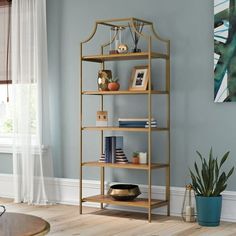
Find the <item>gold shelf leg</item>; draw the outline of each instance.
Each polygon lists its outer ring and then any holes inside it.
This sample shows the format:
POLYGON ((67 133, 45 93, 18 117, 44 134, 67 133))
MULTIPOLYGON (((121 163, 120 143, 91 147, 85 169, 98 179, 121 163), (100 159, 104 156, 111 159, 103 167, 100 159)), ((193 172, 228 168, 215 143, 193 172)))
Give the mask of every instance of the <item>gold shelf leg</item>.
POLYGON ((167 167, 166 170, 166 200, 168 201, 167 210, 167 215, 170 216, 170 153, 171 153, 170 148, 170 41, 168 41, 168 49, 167 47, 168 58, 166 61, 166 91, 168 91, 168 99, 167 120, 167 125, 169 129, 168 132, 168 146, 167 155, 168 160, 167 161, 169 165, 168 169, 167 167))
POLYGON ((148 212, 148 222, 151 223, 151 215, 152 217, 151 213, 152 215, 151 210, 152 210, 151 207, 149 207, 148 212))
POLYGON ((168 166, 166 169, 166 183, 167 181, 166 186, 167 184, 166 189, 166 200, 168 201, 167 210, 167 216, 170 216, 170 169, 168 166))
MULTIPOLYGON (((104 195, 104 167, 101 167, 100 174, 101 172, 101 194, 104 195)), ((100 208, 103 209, 104 209, 104 204, 102 203, 100 203, 100 208)))
POLYGON ((80 174, 81 172, 80 177, 80 214, 82 214, 82 168, 80 168, 80 174))
POLYGON ((82 158, 83 152, 82 133, 82 118, 83 120, 82 113, 83 110, 82 105, 83 105, 82 98, 82 42, 80 45, 80 184, 79 188, 80 194, 79 192, 80 202, 80 214, 82 214, 82 182, 82 163, 83 159, 82 158))
POLYGON ((151 209, 152 190, 152 171, 151 167, 152 159, 152 132, 151 128, 152 110, 152 103, 151 82, 151 54, 152 44, 151 37, 149 37, 148 52, 149 52, 148 57, 148 67, 149 75, 148 92, 149 90, 148 97, 148 115, 149 123, 148 142, 148 154, 149 158, 148 163, 148 201, 149 205, 148 212, 148 222, 151 222, 151 213, 152 207, 151 209))
MULTIPOLYGON (((105 173, 105 169, 106 168, 102 167, 100 169, 100 189, 101 195, 104 195, 104 187, 105 173)), ((101 131, 101 143, 100 141, 101 145, 100 150, 101 156, 103 152, 103 147, 104 133, 105 132, 101 131)), ((102 112, 104 108, 104 99, 102 94, 100 97, 101 98, 100 103, 100 108, 102 112)), ((105 62, 101 63, 101 69, 104 70, 105 66, 105 62)), ((104 209, 104 205, 102 202, 100 205, 101 210, 102 209, 104 209)), ((103 47, 101 47, 101 54, 103 54, 103 47)))

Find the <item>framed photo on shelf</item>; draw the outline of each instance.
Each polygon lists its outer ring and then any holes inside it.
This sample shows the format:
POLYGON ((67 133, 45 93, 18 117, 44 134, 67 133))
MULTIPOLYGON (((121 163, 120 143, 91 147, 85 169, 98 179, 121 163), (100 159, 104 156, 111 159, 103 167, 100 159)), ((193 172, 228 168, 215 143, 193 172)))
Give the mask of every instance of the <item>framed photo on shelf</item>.
POLYGON ((130 81, 130 85, 129 90, 146 90, 149 78, 148 67, 147 65, 143 66, 136 66, 133 68, 131 77, 130 81))

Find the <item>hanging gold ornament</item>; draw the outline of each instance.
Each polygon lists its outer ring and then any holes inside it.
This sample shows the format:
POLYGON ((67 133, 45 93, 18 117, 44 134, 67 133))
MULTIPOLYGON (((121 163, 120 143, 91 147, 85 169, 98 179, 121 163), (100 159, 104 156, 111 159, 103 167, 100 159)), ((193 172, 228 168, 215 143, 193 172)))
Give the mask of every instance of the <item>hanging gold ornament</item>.
POLYGON ((124 54, 128 52, 128 46, 125 44, 120 44, 118 47, 118 51, 120 54, 124 54))

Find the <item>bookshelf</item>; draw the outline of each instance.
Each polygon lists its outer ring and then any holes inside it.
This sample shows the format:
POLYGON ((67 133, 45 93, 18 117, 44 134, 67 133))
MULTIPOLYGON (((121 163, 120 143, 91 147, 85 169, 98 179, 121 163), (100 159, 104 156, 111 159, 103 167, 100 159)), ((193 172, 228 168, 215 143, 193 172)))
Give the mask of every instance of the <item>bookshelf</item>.
MULTIPOLYGON (((113 168, 130 169, 137 169, 148 170, 149 166, 145 164, 134 164, 130 163, 126 164, 106 163, 96 162, 83 162, 82 165, 83 166, 106 167, 113 168)), ((168 164, 158 163, 151 163, 151 169, 165 168, 168 167, 168 164)))
MULTIPOLYGON (((82 130, 92 130, 96 131, 94 130, 101 131, 121 131, 138 132, 149 132, 149 128, 134 128, 118 127, 110 127, 112 126, 104 127, 93 126, 89 127, 82 127, 82 130)), ((166 128, 151 127, 151 131, 167 131, 170 129, 166 128)))
MULTIPOLYGON (((84 61, 96 62, 99 63, 107 61, 112 61, 131 60, 141 60, 148 59, 149 57, 149 52, 139 52, 141 53, 137 53, 119 54, 99 55, 83 56, 82 59, 84 61)), ((154 52, 150 52, 150 56, 153 58, 167 59, 168 57, 168 55, 163 54, 154 52)))
MULTIPOLYGON (((121 91, 120 90, 118 91, 82 91, 82 94, 85 95, 127 95, 142 94, 146 95, 150 92, 148 90, 144 91, 140 90, 140 91, 125 90, 121 91)), ((153 90, 152 89, 151 94, 164 94, 168 95, 168 91, 163 91, 153 90)))
POLYGON ((148 221, 151 222, 152 213, 152 209, 159 207, 167 207, 167 215, 170 215, 170 41, 162 38, 156 33, 152 22, 147 21, 135 18, 124 18, 120 19, 116 19, 96 21, 94 29, 89 38, 80 43, 80 138, 80 214, 82 214, 83 202, 93 202, 100 203, 102 209, 104 208, 104 204, 108 204, 124 206, 130 206, 143 208, 147 209, 148 221), (166 127, 161 127, 135 128, 110 126, 106 127, 90 126, 83 126, 83 96, 100 96, 100 110, 104 110, 104 100, 106 96, 137 95, 148 97, 147 101, 148 113, 147 115, 149 123, 151 123, 152 115, 152 96, 159 95, 166 96, 167 102, 166 127), (143 132, 147 133, 148 155, 148 164, 136 164, 130 163, 126 164, 110 163, 103 163, 96 161, 86 161, 86 157, 83 156, 83 132, 100 132, 101 151, 95 159, 98 160, 100 155, 103 151, 104 136, 106 131, 139 132, 143 132), (91 91, 83 90, 83 62, 99 63, 103 71, 105 69, 106 62, 113 61, 127 61, 130 60, 147 60, 149 78, 148 89, 143 91, 124 90, 114 91, 91 91), (101 54, 97 55, 83 55, 83 46, 91 40, 97 32, 97 28, 102 25, 102 26, 107 26, 108 31, 112 27, 123 27, 123 28, 131 26, 133 31, 139 34, 140 37, 147 41, 147 51, 135 53, 117 54, 112 54, 104 53, 105 48, 113 42, 111 41, 105 44, 101 45, 101 54), (131 201, 118 201, 113 199, 106 195, 104 183, 105 181, 105 168, 128 169, 134 169, 142 171, 147 171, 148 175, 147 181, 148 189, 147 198, 137 198, 131 201), (84 197, 83 194, 83 168, 89 168, 94 167, 100 169, 100 195, 84 197), (153 163, 152 160, 152 132, 167 132, 167 146, 165 163, 153 163), (156 78, 152 78, 151 73, 152 60, 165 60, 165 90, 152 90, 151 85, 152 79, 158 79, 156 78), (165 180, 166 184, 165 189, 165 199, 152 199, 152 170, 165 169, 165 180), (152 44, 154 40, 163 43, 166 49, 166 53, 158 52, 152 50, 152 44), (134 22, 143 24, 145 28, 148 28, 150 34, 137 32, 134 25, 134 22))

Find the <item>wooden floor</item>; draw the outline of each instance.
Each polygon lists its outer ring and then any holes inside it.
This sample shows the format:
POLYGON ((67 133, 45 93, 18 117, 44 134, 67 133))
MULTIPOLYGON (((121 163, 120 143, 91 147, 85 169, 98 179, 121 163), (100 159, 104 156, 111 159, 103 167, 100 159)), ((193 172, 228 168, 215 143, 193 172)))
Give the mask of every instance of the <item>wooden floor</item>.
POLYGON ((84 214, 80 216, 78 206, 64 205, 40 206, 42 207, 30 206, 26 204, 14 204, 12 200, 0 198, 0 204, 4 204, 8 212, 16 212, 30 214, 41 217, 48 221, 51 226, 51 232, 47 235, 62 236, 141 236, 216 236, 236 236, 236 223, 221 223, 221 226, 211 228, 201 227, 194 223, 185 223, 179 218, 175 217, 157 216, 153 216, 153 220, 152 223, 148 223, 146 219, 147 215, 140 213, 135 213, 111 210, 102 210, 95 208, 88 208, 84 207, 84 214))

